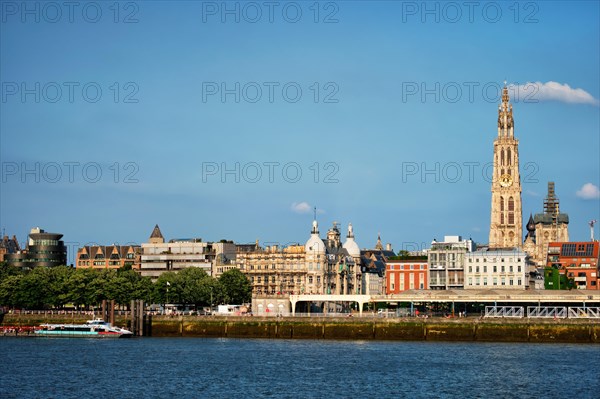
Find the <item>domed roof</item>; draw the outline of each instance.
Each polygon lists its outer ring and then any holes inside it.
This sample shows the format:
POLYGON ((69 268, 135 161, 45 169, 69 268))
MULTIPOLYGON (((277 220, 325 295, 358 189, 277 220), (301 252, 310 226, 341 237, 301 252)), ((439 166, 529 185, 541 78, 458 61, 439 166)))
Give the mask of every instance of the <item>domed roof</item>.
POLYGON ((321 238, 319 236, 318 225, 316 220, 314 220, 312 226, 311 236, 305 245, 305 250, 307 254, 313 253, 316 254, 323 254, 326 252, 325 245, 321 238))
POLYGON ((348 227, 348 231, 347 238, 344 244, 343 243, 343 248, 346 249, 350 256, 355 257, 360 257, 360 249, 358 245, 354 240, 353 228, 351 222, 348 227))
POLYGON ((316 234, 312 234, 308 241, 306 242, 305 246, 305 250, 307 254, 314 253, 319 254, 323 254, 326 252, 325 249, 325 245, 320 237, 316 234))
POLYGON ((360 249, 358 245, 354 240, 354 238, 348 238, 344 244, 343 243, 343 248, 345 248, 348 252, 350 256, 355 257, 359 257, 360 255, 360 249))

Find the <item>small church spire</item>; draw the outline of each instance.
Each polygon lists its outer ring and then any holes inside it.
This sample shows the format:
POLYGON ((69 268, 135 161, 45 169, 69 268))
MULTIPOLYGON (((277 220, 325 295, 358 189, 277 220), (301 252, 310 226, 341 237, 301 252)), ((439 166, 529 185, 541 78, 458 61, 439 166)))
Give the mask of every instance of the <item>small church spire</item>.
POLYGON ((378 237, 377 242, 375 248, 375 249, 379 250, 383 250, 384 249, 382 243, 380 235, 380 233, 378 233, 378 237))

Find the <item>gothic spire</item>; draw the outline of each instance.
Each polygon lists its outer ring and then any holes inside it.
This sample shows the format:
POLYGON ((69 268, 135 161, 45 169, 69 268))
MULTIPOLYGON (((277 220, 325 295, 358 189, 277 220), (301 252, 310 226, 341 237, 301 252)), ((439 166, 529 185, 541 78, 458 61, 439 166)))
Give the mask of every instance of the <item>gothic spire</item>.
POLYGON ((514 135, 514 124, 512 108, 512 104, 510 104, 510 100, 507 86, 505 80, 504 85, 502 92, 502 102, 499 106, 498 111, 498 137, 507 137, 512 138, 514 135))

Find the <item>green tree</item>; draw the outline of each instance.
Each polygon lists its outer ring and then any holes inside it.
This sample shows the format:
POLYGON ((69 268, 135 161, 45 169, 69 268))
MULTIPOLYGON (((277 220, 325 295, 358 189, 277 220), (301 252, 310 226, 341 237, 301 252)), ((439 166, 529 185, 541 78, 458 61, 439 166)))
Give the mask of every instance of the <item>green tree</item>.
POLYGON ((193 304, 198 306, 209 302, 210 294, 209 281, 211 278, 205 271, 197 268, 186 268, 177 273, 178 282, 181 287, 181 303, 186 304, 193 304))
POLYGON ((241 304, 251 302, 251 286, 247 277, 238 269, 232 269, 223 273, 219 279, 220 284, 223 288, 224 299, 232 304, 241 304))
POLYGON ((69 277, 67 284, 69 294, 68 296, 69 302, 78 307, 82 306, 86 307, 91 304, 97 303, 96 293, 90 293, 91 284, 97 274, 96 270, 88 269, 76 269, 69 277))
POLYGON ((48 278, 47 284, 48 284, 50 293, 49 304, 53 307, 62 307, 69 302, 69 289, 68 284, 70 277, 75 270, 71 267, 65 266, 60 266, 49 269, 47 274, 48 278))
POLYGON ((19 280, 19 284, 17 287, 16 298, 17 306, 18 306, 30 309, 43 309, 50 306, 52 301, 52 293, 48 283, 50 273, 48 269, 40 267, 32 270, 27 273, 19 280))
POLYGON ((154 290, 153 297, 155 303, 160 303, 164 304, 169 303, 180 303, 182 287, 179 283, 177 273, 173 272, 166 272, 161 274, 154 284, 154 290))
POLYGON ((17 274, 15 275, 11 275, 3 276, 2 280, 0 280, 0 305, 12 307, 16 307, 20 306, 18 302, 18 290, 20 286, 20 281, 24 276, 21 274, 17 274))

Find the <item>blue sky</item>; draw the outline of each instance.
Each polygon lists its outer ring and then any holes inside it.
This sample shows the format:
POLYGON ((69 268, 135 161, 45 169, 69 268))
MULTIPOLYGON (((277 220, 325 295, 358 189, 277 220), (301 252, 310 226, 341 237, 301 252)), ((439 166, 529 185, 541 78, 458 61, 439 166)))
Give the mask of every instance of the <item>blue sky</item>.
POLYGON ((262 3, 228 2, 229 15, 221 2, 121 2, 117 10, 112 2, 82 2, 75 10, 57 10, 38 2, 28 2, 29 14, 20 2, 2 2, 0 74, 2 83, 0 125, 1 186, 0 227, 23 240, 33 225, 63 233, 68 243, 108 243, 144 242, 157 222, 167 238, 200 237, 206 240, 232 239, 238 242, 304 242, 309 236, 313 205, 317 207, 322 236, 333 221, 352 223, 360 247, 373 247, 378 232, 397 249, 427 246, 433 238, 456 234, 487 242, 490 214, 490 181, 483 177, 493 154, 498 100, 494 93, 504 80, 516 85, 537 81, 535 96, 520 86, 524 98, 514 102, 515 133, 520 142, 524 218, 541 211, 548 181, 555 181, 562 210, 570 215, 570 236, 575 241, 589 238, 588 220, 600 218, 600 204, 595 191, 600 184, 599 6, 596 2, 478 2, 471 12, 461 3, 428 2, 409 2, 373 1, 309 2, 276 2, 270 23, 269 9, 262 3), (221 176, 222 167, 234 171, 221 176), (231 92, 222 97, 222 85, 231 92))

